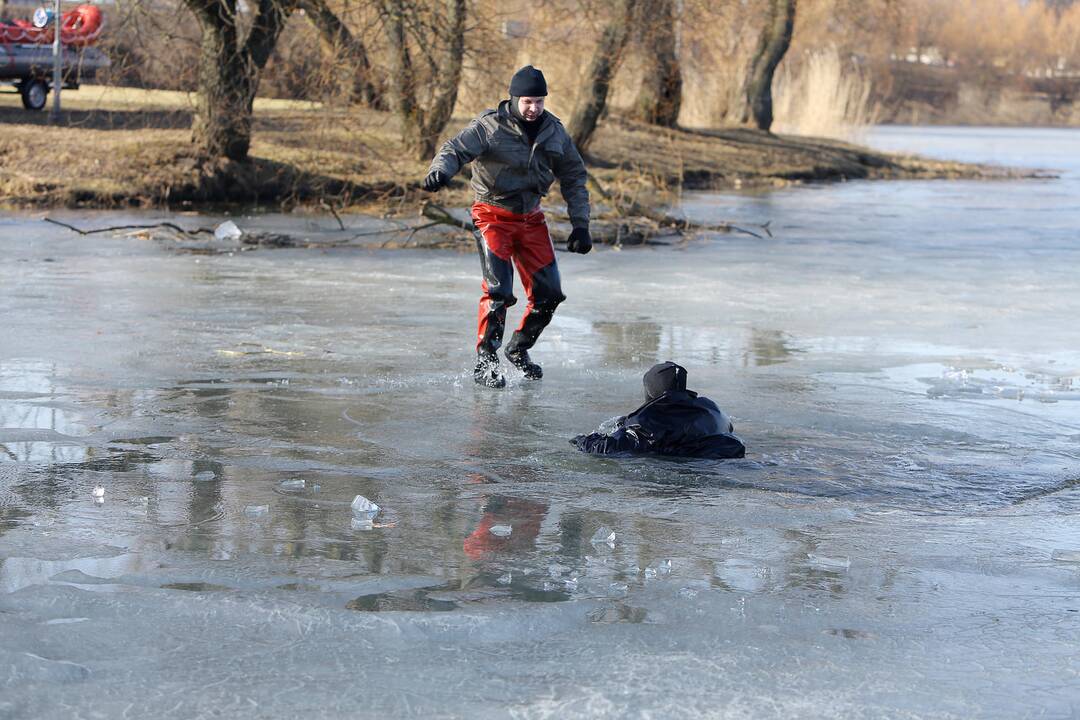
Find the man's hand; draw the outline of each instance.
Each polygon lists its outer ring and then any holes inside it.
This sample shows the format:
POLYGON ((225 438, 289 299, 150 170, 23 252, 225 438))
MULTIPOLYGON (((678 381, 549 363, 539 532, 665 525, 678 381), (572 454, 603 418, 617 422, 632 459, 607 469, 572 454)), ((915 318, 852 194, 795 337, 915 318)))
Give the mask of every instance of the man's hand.
POLYGON ((590 234, 587 228, 578 227, 573 229, 567 241, 567 249, 571 252, 575 252, 581 254, 588 254, 592 248, 592 242, 590 234))
POLYGON ((433 170, 427 175, 422 184, 423 189, 429 192, 436 192, 447 185, 450 179, 446 174, 439 170, 433 170))

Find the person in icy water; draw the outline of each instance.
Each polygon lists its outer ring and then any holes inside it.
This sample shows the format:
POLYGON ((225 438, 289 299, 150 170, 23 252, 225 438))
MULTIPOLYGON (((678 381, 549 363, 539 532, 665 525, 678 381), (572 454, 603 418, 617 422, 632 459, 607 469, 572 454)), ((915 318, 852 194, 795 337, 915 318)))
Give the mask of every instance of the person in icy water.
POLYGON ((517 266, 528 302, 523 319, 504 350, 507 359, 530 379, 541 379, 543 369, 529 357, 529 351, 550 321, 556 308, 564 299, 553 245, 539 203, 554 181, 558 179, 573 229, 566 244, 569 251, 585 254, 591 250, 589 196, 586 187, 587 172, 580 154, 559 119, 543 109, 548 87, 541 71, 530 65, 515 72, 509 85, 509 99, 501 102, 497 109, 485 111, 456 136, 445 142, 432 162, 423 184, 425 191, 438 192, 465 165, 472 162, 472 187, 476 198, 471 211, 483 274, 474 380, 479 384, 498 389, 506 385, 497 354, 502 344, 507 309, 517 301, 513 294, 513 265, 517 266))
POLYGON ((744 457, 745 445, 734 433, 734 428, 728 416, 712 401, 686 389, 687 371, 681 366, 669 361, 654 366, 643 375, 646 403, 631 413, 616 420, 614 428, 610 433, 595 432, 588 435, 578 435, 569 442, 584 452, 596 454, 651 454, 719 459, 744 457))

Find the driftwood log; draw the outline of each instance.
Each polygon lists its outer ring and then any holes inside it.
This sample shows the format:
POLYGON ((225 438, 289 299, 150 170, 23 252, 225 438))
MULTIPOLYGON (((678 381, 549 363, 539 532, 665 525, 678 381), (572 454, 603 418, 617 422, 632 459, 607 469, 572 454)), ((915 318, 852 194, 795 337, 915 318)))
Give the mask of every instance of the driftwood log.
MULTIPOLYGON (((616 246, 651 245, 670 245, 679 242, 683 236, 699 232, 736 232, 759 238, 772 235, 768 223, 746 227, 727 222, 711 224, 700 224, 645 206, 634 200, 610 193, 591 173, 588 177, 588 186, 592 192, 611 208, 615 217, 601 217, 592 222, 591 233, 594 243, 616 246)), ((426 200, 421 207, 421 215, 432 222, 413 231, 439 224, 461 229, 472 234, 476 229, 471 219, 461 219, 442 206, 426 200)), ((566 237, 556 225, 553 239, 561 244, 565 243, 566 237)))

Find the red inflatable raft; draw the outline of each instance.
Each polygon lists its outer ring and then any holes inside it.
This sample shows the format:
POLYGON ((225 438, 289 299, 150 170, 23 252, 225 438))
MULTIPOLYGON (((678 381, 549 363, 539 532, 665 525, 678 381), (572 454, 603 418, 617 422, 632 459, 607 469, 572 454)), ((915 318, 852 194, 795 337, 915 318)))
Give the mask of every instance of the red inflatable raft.
MULTIPOLYGON (((102 28, 102 13, 98 7, 91 5, 81 5, 63 13, 61 23, 61 44, 73 47, 83 47, 91 45, 97 40, 102 28)), ((39 28, 23 20, 16 20, 9 24, 0 24, 0 44, 52 44, 54 37, 53 25, 43 28, 39 28)))

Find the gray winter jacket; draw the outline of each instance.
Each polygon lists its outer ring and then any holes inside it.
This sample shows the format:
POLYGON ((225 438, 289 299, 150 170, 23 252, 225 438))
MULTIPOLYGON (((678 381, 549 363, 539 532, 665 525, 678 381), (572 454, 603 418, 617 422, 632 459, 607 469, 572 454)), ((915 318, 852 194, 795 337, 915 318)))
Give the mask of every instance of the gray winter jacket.
POLYGON ((466 163, 473 162, 472 183, 477 201, 497 206, 516 213, 528 213, 535 209, 554 181, 559 181, 573 227, 588 228, 590 215, 589 198, 586 183, 587 174, 582 158, 560 120, 546 111, 534 145, 530 145, 524 129, 511 113, 509 101, 503 101, 496 110, 485 111, 456 136, 445 142, 432 162, 429 171, 439 170, 452 178, 466 163))

